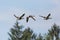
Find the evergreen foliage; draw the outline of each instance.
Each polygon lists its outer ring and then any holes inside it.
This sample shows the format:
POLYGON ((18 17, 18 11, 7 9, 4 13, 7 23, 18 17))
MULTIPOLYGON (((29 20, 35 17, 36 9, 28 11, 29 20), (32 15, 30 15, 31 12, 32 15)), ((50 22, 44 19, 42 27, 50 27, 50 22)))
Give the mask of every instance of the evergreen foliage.
POLYGON ((54 40, 54 36, 55 38, 55 40, 60 40, 60 27, 55 24, 50 28, 52 29, 49 29, 47 34, 44 36, 40 35, 42 34, 36 35, 37 34, 32 31, 34 30, 32 30, 28 27, 29 28, 24 28, 26 29, 22 31, 23 26, 19 26, 18 20, 13 27, 13 28, 10 29, 10 32, 8 32, 8 35, 11 37, 7 39, 10 40, 54 40))

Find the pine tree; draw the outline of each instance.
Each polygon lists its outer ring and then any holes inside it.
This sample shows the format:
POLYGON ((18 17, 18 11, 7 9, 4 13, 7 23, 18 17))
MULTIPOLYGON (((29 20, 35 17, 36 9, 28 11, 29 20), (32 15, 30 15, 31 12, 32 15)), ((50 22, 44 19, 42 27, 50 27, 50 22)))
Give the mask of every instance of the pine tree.
POLYGON ((37 35, 34 33, 32 35, 32 40, 36 40, 37 35))
POLYGON ((30 28, 26 28, 28 29, 25 29, 23 33, 22 40, 31 40, 33 32, 30 28))
POLYGON ((19 24, 17 20, 15 24, 13 27, 13 28, 10 29, 10 32, 8 32, 8 35, 11 37, 7 39, 10 40, 32 40, 37 38, 35 38, 36 36, 33 32, 29 27, 22 31, 23 26, 19 26, 19 24))
POLYGON ((52 37, 53 36, 49 34, 45 34, 44 39, 45 40, 53 40, 52 37))
POLYGON ((36 40, 43 40, 43 36, 40 34, 39 34, 36 40))
POLYGON ((60 29, 59 26, 58 26, 55 24, 54 24, 51 29, 50 29, 48 34, 51 36, 52 40, 54 40, 54 35, 56 38, 56 40, 59 40, 60 29))
POLYGON ((10 32, 8 32, 8 33, 10 37, 8 40, 21 40, 22 32, 22 30, 23 26, 19 26, 19 25, 18 21, 17 21, 14 26, 15 27, 11 28, 10 32))
POLYGON ((59 40, 60 29, 59 26, 58 27, 55 23, 53 26, 54 34, 55 38, 56 36, 56 40, 59 40))

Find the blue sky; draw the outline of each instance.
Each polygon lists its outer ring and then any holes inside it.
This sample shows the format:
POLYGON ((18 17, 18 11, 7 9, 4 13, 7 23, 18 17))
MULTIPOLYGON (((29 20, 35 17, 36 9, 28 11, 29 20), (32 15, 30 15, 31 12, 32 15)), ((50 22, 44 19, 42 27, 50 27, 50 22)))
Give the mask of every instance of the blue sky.
POLYGON ((60 0, 0 0, 0 40, 8 40, 9 34, 8 36, 7 32, 10 32, 10 28, 13 27, 14 24, 16 20, 16 18, 12 15, 16 14, 18 16, 23 15, 21 14, 26 13, 25 17, 23 18, 26 18, 26 16, 31 15, 35 15, 36 21, 33 21, 31 18, 30 20, 27 24, 25 20, 26 20, 26 19, 19 21, 22 26, 23 24, 26 29, 28 26, 32 29, 34 29, 32 30, 38 34, 39 33, 43 33, 41 34, 47 33, 48 29, 50 29, 53 24, 55 23, 60 26, 60 0), (51 13, 51 16, 53 19, 45 21, 46 20, 44 20, 40 17, 37 15, 44 15, 45 16, 49 14, 47 13, 51 13))

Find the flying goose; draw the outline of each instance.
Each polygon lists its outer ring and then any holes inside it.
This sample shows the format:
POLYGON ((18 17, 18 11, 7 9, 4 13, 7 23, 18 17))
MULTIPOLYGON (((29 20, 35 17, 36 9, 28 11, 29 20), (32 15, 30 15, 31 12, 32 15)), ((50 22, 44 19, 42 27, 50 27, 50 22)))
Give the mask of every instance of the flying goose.
POLYGON ((14 13, 14 15, 18 20, 25 19, 23 18, 25 15, 25 13, 23 14, 19 17, 17 17, 14 13))
POLYGON ((41 17, 45 19, 45 20, 52 19, 51 17, 50 19, 51 14, 49 12, 48 16, 44 17, 46 16, 39 16, 41 17))
POLYGON ((30 15, 27 17, 26 18, 26 22, 30 21, 29 20, 29 18, 32 18, 35 22, 35 20, 34 16, 30 15))

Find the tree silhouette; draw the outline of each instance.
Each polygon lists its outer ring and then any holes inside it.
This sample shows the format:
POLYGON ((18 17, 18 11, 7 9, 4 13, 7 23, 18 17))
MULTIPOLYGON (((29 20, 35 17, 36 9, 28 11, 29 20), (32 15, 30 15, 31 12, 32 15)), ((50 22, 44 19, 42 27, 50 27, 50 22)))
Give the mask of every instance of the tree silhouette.
POLYGON ((56 40, 59 40, 60 29, 59 26, 58 27, 55 23, 53 26, 54 34, 56 38, 56 40))
POLYGON ((36 40, 43 40, 43 36, 40 34, 39 34, 36 40))
POLYGON ((29 27, 22 31, 23 26, 19 26, 19 24, 17 20, 13 28, 10 29, 10 33, 9 31, 8 34, 10 37, 10 38, 7 39, 9 40, 31 40, 36 39, 36 36, 33 32, 29 27))
MULTIPOLYGON (((20 27, 18 21, 16 21, 15 26, 14 24, 13 28, 10 29, 10 32, 8 32, 8 35, 11 37, 7 39, 10 40, 54 40, 54 36, 55 38, 55 40, 60 40, 59 35, 60 37, 59 33, 60 35, 60 27, 55 24, 51 27, 52 28, 48 30, 48 32, 44 37, 40 34, 37 36, 34 32, 33 34, 33 30, 32 30, 28 27, 29 28, 25 28, 25 30, 22 30, 23 26, 21 25, 20 27)), ((30 15, 30 17, 31 17, 31 16, 30 15)))
POLYGON ((8 40, 20 40, 22 35, 22 30, 23 26, 19 26, 19 25, 18 21, 17 21, 14 26, 15 27, 11 28, 9 33, 8 33, 10 37, 8 40))
POLYGON ((28 28, 24 30, 23 33, 22 40, 32 40, 32 36, 33 32, 30 28, 28 28))
POLYGON ((59 26, 58 27, 55 23, 52 28, 51 27, 51 31, 50 29, 48 34, 51 36, 52 40, 54 40, 54 35, 56 38, 56 40, 59 40, 60 29, 59 26))

